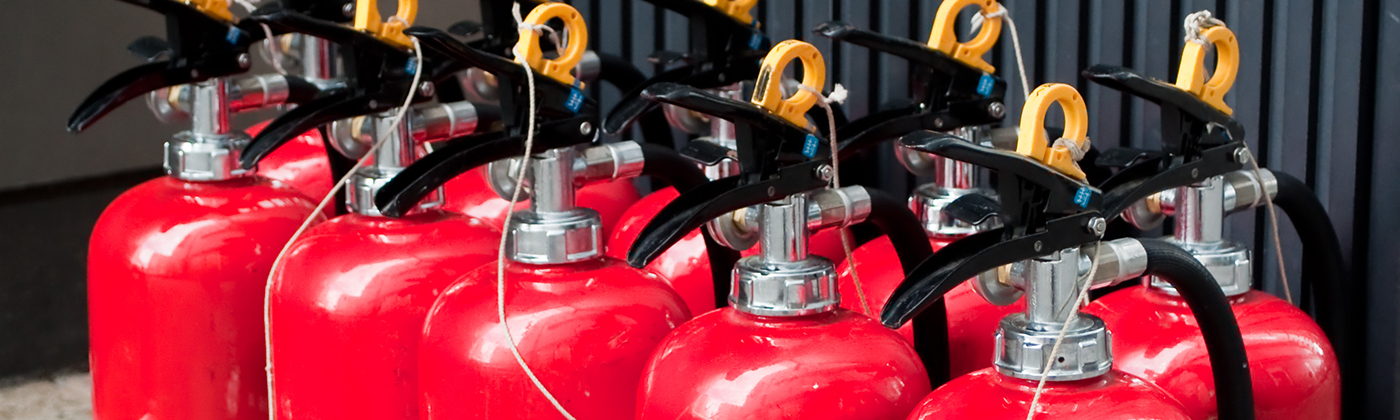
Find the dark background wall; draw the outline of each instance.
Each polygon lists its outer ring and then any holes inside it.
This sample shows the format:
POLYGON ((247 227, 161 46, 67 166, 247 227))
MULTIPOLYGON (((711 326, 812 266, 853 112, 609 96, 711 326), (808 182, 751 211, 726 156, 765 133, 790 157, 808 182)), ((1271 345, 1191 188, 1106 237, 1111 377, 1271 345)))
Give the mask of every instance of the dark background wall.
MULTIPOLYGON (((1400 156, 1400 143, 1383 140, 1385 133, 1400 133, 1400 0, 1169 0, 1005 0, 1019 31, 1031 83, 1062 82, 1079 86, 1091 110, 1090 134, 1096 148, 1157 146, 1159 121, 1155 106, 1085 82, 1078 71, 1091 64, 1120 64, 1168 81, 1174 77, 1182 43, 1182 18, 1197 10, 1210 9, 1238 35, 1241 51, 1240 74, 1226 99, 1246 128, 1251 146, 1266 167, 1296 175, 1317 190, 1337 226, 1352 275, 1366 284, 1366 418, 1396 418, 1396 407, 1398 286, 1396 273, 1400 244, 1391 237, 1399 233, 1400 166, 1387 159, 1400 156)), ((160 158, 159 143, 179 127, 161 127, 138 103, 127 106, 79 137, 65 134, 61 127, 72 107, 104 79, 139 62, 124 51, 125 43, 141 35, 159 35, 163 25, 155 15, 112 0, 72 0, 63 2, 21 1, 0 16, 1 80, 9 81, 0 110, 0 125, 10 137, 0 163, 0 266, 6 268, 0 287, 0 377, 40 373, 83 364, 85 344, 83 269, 86 237, 102 206, 126 187, 154 175, 160 158)), ((854 117, 907 94, 908 65, 901 60, 813 36, 809 31, 824 20, 839 19, 888 34, 926 41, 938 0, 763 0, 755 13, 772 39, 804 38, 821 48, 830 64, 828 83, 841 83, 853 93, 844 107, 854 117)), ((592 48, 628 56, 647 72, 646 56, 657 49, 685 50, 685 20, 638 0, 571 0, 588 18, 592 48)), ((1264 290, 1282 295, 1278 271, 1267 245, 1263 211, 1231 216, 1230 237, 1254 246, 1256 277, 1264 290)), ((473 15, 474 1, 423 0, 418 23, 442 27, 473 15)), ((991 59, 1014 93, 1020 89, 1006 27, 991 59)), ((1285 217, 1281 234, 1292 292, 1298 292, 1299 248, 1285 217)), ((868 181, 902 192, 912 180, 899 171, 884 171, 868 181)), ((898 167, 887 154, 870 158, 884 168, 898 167)), ((619 97, 618 91, 593 92, 609 105, 619 97)), ((1019 115, 1021 99, 1009 100, 1010 115, 1019 115)))

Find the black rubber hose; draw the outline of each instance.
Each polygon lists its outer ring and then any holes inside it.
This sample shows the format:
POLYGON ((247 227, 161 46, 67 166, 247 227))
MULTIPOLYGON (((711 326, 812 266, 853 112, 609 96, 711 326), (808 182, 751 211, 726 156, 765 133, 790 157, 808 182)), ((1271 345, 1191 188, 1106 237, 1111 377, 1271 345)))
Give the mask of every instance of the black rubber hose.
MULTIPOLYGON (((696 163, 685 158, 672 148, 643 143, 640 144, 644 158, 643 174, 668 183, 676 188, 677 192, 683 193, 710 181, 696 163)), ((706 247, 706 254, 710 263, 715 299, 717 307, 727 307, 730 290, 730 270, 740 258, 739 252, 718 243, 711 235, 708 229, 700 228, 706 247)))
POLYGON ((1198 322, 1207 350, 1214 380, 1218 418, 1222 420, 1254 420, 1254 407, 1251 380, 1246 352, 1239 328, 1229 302, 1212 275, 1192 254, 1168 242, 1152 239, 1139 239, 1147 255, 1145 275, 1152 275, 1169 282, 1185 302, 1198 322))
POLYGON ((1366 326, 1358 311, 1364 304, 1357 301, 1359 286, 1349 273, 1341 252, 1341 246, 1334 227, 1322 203, 1304 182, 1286 173, 1272 172, 1277 180, 1278 191, 1272 203, 1287 215, 1298 234, 1302 247, 1303 258, 1301 284, 1303 289, 1311 291, 1315 306, 1314 317, 1327 336, 1334 349, 1341 369, 1343 409, 1353 414, 1342 418, 1357 418, 1361 413, 1349 411, 1359 408, 1359 398, 1364 387, 1360 381, 1363 376, 1359 363, 1364 356, 1357 339, 1366 326))
MULTIPOLYGON (((600 60, 600 70, 599 79, 614 86, 622 93, 624 98, 633 96, 646 86, 647 79, 644 74, 625 58, 607 53, 598 53, 600 60)), ((654 110, 640 117, 638 122, 644 142, 671 148, 676 147, 670 126, 663 113, 654 110)))
MULTIPOLYGON (((342 155, 332 144, 333 140, 327 125, 316 127, 323 141, 323 145, 327 159, 331 177, 331 181, 333 185, 340 179, 346 175, 357 161, 342 155)), ((333 215, 338 216, 348 214, 346 188, 339 188, 336 192, 335 202, 331 204, 334 208, 333 215)))
MULTIPOLYGON (((873 224, 889 238, 901 263, 903 273, 907 275, 921 262, 933 254, 932 246, 920 221, 909 209, 905 200, 882 191, 867 189, 871 202, 871 212, 865 223, 873 224)), ((911 319, 915 349, 926 368, 932 388, 936 388, 950 380, 950 364, 947 311, 944 300, 940 299, 911 319)))

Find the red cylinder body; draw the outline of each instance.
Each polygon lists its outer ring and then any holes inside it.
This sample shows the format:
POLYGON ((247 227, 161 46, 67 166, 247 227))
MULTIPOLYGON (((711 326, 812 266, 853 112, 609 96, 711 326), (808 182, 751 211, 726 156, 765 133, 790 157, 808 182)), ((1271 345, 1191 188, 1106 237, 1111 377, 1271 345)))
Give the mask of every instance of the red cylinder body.
MULTIPOLYGON (((318 130, 311 130, 296 137, 270 153, 259 162, 257 173, 262 176, 274 180, 283 182, 311 197, 318 200, 327 194, 337 180, 333 179, 324 143, 318 130)), ((249 127, 245 132, 251 136, 255 136, 271 122, 265 121, 249 127)))
MULTIPOLYGON (((503 227, 508 203, 494 192, 486 181, 485 168, 476 168, 445 183, 444 188, 445 202, 441 208, 467 215, 480 220, 492 226, 498 231, 503 227)), ((642 198, 629 179, 589 183, 577 189, 575 206, 592 209, 598 212, 602 222, 602 232, 611 232, 629 206, 642 198)), ((528 199, 516 204, 517 211, 529 208, 528 199)))
MULTIPOLYGON (((692 314, 698 315, 715 308, 713 280, 702 234, 696 229, 666 250, 649 264, 646 269, 663 277, 685 300, 692 314)), ((624 260, 629 249, 647 223, 651 221, 657 213, 679 195, 674 188, 667 187, 643 197, 621 214, 607 241, 607 255, 624 260)), ((839 264, 846 258, 837 229, 824 229, 809 237, 809 252, 832 260, 834 264, 839 264)), ((742 252, 743 256, 758 255, 757 246, 742 252)))
POLYGON ((138 185, 113 201, 95 224, 88 257, 88 290, 94 418, 108 420, 165 419, 219 419, 264 420, 268 411, 263 332, 263 294, 269 272, 278 252, 316 205, 302 193, 257 176, 218 182, 186 182, 167 176, 138 185))
MULTIPOLYGON (((957 286, 943 297, 947 309, 951 376, 955 377, 993 366, 995 336, 1000 320, 1010 314, 1023 311, 1025 307, 1024 299, 1007 306, 997 306, 989 303, 976 293, 968 282, 957 286)), ((888 237, 880 237, 857 248, 852 254, 853 261, 848 261, 839 265, 839 291, 842 297, 841 307, 863 313, 851 272, 852 266, 857 270, 865 297, 874 318, 881 312, 885 303, 904 277, 901 264, 888 237)), ((930 238, 934 251, 940 249, 956 239, 930 238)), ((912 327, 907 323, 897 331, 912 343, 912 327)))
MULTIPOLYGON (((631 419, 637 403, 637 386, 644 363, 666 334, 690 317, 682 299, 657 276, 630 267, 620 261, 605 257, 590 261, 547 266, 506 262, 505 305, 510 331, 522 356, 546 388, 578 419, 631 419)), ((491 262, 471 272, 449 288, 434 304, 423 331, 419 363, 422 412, 427 419, 535 419, 560 417, 518 365, 509 348, 497 316, 497 265, 491 262)))
POLYGON ((417 368, 418 344, 426 315, 438 295, 463 274, 493 260, 500 234, 469 217, 443 211, 429 211, 397 219, 353 214, 341 216, 308 230, 290 249, 274 278, 271 306, 276 414, 279 419, 333 419, 418 420, 417 368))
MULTIPOLYGON (((1335 354, 1322 331, 1305 313, 1284 301, 1262 292, 1253 290, 1230 300, 1243 337, 1253 386, 1257 419, 1340 419, 1340 375, 1335 354)), ((1198 324, 1189 309, 1180 298, 1149 287, 1134 287, 1112 293, 1091 303, 1084 311, 1102 317, 1114 335, 1113 351, 1116 367, 1151 381, 1176 397, 1194 418, 1214 417, 1217 412, 1208 357, 1198 324)))
POLYGON ((725 308, 702 315, 672 332, 649 360, 639 393, 638 419, 792 419, 817 420, 840 419, 903 419, 930 389, 925 370, 909 343, 874 320, 844 309, 801 317, 763 317, 725 308))
MULTIPOLYGON (((1165 392, 1144 380, 1122 372, 1115 370, 1099 377, 1071 382, 1047 382, 1037 405, 1036 419, 1115 420, 1183 420, 1192 419, 1181 405, 1165 392)), ((1026 420, 1038 381, 1018 379, 1002 375, 989 368, 956 378, 926 397, 908 418, 912 420, 937 419, 1005 419, 1026 420)))

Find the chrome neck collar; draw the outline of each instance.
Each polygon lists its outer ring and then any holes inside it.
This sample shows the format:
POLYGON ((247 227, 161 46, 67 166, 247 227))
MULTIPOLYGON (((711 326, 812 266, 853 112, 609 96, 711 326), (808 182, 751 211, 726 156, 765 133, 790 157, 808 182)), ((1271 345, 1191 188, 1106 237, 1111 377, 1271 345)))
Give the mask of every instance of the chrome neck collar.
POLYGON ((575 165, 578 160, 578 151, 572 147, 550 150, 532 157, 528 166, 528 190, 531 194, 531 209, 514 213, 509 222, 506 251, 508 257, 517 262, 538 265, 568 264, 596 259, 602 257, 601 218, 595 210, 575 207, 575 165))
POLYGON ((1103 321, 1095 316, 1078 312, 1080 308, 1076 300, 1081 272, 1087 272, 1090 262, 1088 258, 1081 258, 1079 248, 1069 248, 1044 257, 1012 264, 1011 276, 1018 277, 1025 291, 1026 311, 1002 318, 996 335, 997 347, 994 365, 1001 374, 1021 379, 1038 379, 1043 375, 1050 381, 1071 381, 1097 377, 1112 369, 1112 358, 1110 336, 1103 321), (1063 332, 1059 354, 1050 354, 1056 339, 1063 332))

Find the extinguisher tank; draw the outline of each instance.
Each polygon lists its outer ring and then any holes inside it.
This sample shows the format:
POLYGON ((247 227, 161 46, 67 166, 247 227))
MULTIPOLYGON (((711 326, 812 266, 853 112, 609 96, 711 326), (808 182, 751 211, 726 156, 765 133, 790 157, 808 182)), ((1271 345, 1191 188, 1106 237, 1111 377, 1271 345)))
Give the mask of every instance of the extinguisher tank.
POLYGON ((301 193, 257 175, 255 169, 238 164, 249 136, 232 130, 228 121, 236 102, 230 97, 229 78, 247 70, 247 47, 254 41, 227 21, 176 2, 154 0, 140 5, 166 15, 172 56, 170 61, 137 67, 103 85, 87 99, 69 121, 70 130, 81 131, 116 107, 160 88, 186 85, 189 92, 190 128, 175 135, 164 147, 165 176, 136 186, 111 202, 94 227, 88 254, 88 294, 94 417, 101 418, 204 418, 257 420, 267 418, 268 402, 264 373, 261 304, 264 286, 276 253, 305 219, 320 220, 311 214, 316 204, 301 193))

